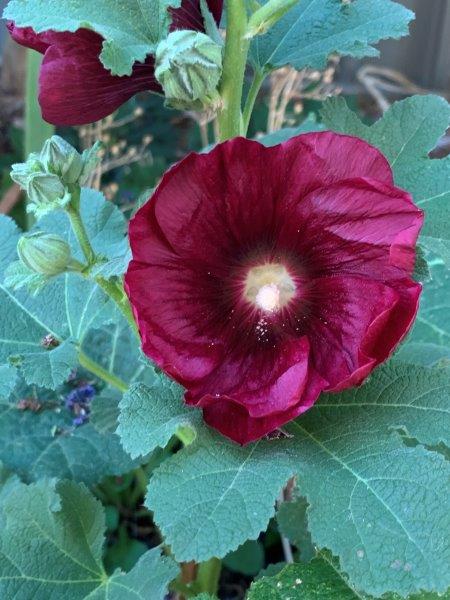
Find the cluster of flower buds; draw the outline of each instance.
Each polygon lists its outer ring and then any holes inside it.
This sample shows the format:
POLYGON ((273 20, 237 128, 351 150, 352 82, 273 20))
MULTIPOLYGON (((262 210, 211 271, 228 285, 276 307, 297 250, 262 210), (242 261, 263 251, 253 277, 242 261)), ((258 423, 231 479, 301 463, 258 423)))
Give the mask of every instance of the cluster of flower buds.
POLYGON ((207 34, 188 30, 177 30, 170 33, 168 37, 159 44, 156 51, 155 64, 155 75, 163 88, 167 100, 167 104, 175 108, 200 110, 213 108, 219 101, 219 96, 217 88, 222 72, 222 46, 214 41, 207 34))
POLYGON ((71 201, 71 189, 75 186, 81 186, 86 183, 90 174, 98 163, 99 142, 90 149, 85 151, 81 154, 72 146, 56 134, 46 141, 40 153, 31 153, 25 163, 14 164, 12 168, 11 177, 27 194, 29 201, 27 208, 28 212, 34 213, 38 218, 53 210, 63 208, 71 201))
POLYGON ((72 423, 76 427, 82 425, 89 420, 90 408, 90 403, 96 393, 95 388, 89 384, 78 386, 65 397, 65 407, 74 415, 72 423))

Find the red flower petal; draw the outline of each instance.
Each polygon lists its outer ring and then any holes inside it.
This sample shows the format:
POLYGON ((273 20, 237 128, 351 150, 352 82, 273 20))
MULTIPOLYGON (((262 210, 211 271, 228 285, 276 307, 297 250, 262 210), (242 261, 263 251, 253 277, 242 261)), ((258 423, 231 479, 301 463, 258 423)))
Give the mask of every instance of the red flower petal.
POLYGON ((328 389, 335 390, 359 384, 370 372, 378 362, 374 350, 382 337, 391 313, 399 302, 399 295, 394 289, 378 282, 365 278, 345 276, 317 278, 311 283, 307 306, 302 313, 306 316, 304 326, 311 344, 313 363, 318 372, 329 381, 328 389))
POLYGON ((146 354, 187 388, 186 401, 203 408, 205 420, 230 438, 246 444, 301 413, 313 403, 322 389, 337 390, 359 383, 391 353, 410 328, 417 308, 420 286, 411 280, 416 238, 424 217, 405 192, 393 186, 390 168, 381 153, 359 139, 328 133, 301 136, 272 149, 241 138, 225 142, 206 155, 190 155, 166 174, 151 201, 141 208, 129 226, 133 258, 126 277, 127 290, 138 322, 146 354))
MULTIPOLYGON (((240 444, 246 444, 256 440, 273 431, 300 415, 313 405, 324 386, 324 381, 314 372, 309 378, 303 381, 304 386, 299 393, 300 401, 281 412, 274 412, 265 416, 257 417, 251 416, 245 406, 236 402, 232 398, 225 396, 216 397, 206 396, 202 399, 203 413, 205 421, 224 435, 240 444)), ((295 370, 291 375, 295 377, 295 370)), ((270 393, 270 388, 266 391, 270 393)))
POLYGON ((30 27, 20 28, 15 26, 15 24, 11 21, 7 21, 7 27, 10 34, 14 41, 25 47, 33 49, 41 53, 45 52, 49 45, 47 38, 47 32, 38 34, 30 27))
MULTIPOLYGON (((172 16, 172 23, 171 30, 180 29, 189 29, 203 31, 204 27, 203 19, 200 6, 200 0, 182 0, 181 6, 176 9, 169 9, 172 16)), ((219 23, 221 18, 223 6, 223 0, 207 0, 207 4, 217 23, 219 23)))
MULTIPOLYGON (((102 119, 112 113, 135 94, 142 91, 152 91, 162 93, 162 89, 154 76, 154 60, 150 55, 144 63, 135 63, 131 76, 116 77, 112 75, 102 64, 99 57, 103 41, 102 36, 90 30, 80 29, 75 32, 58 32, 48 31, 37 34, 29 27, 19 28, 9 21, 8 28, 13 39, 20 44, 45 54, 40 73, 39 84, 40 90, 39 97, 43 118, 47 121, 56 125, 82 125, 102 119)), ((186 29, 203 30, 204 26, 200 8, 200 2, 196 0, 183 0, 180 8, 172 11, 173 18, 172 29, 182 28, 186 29)), ((216 19, 220 20, 222 9, 222 0, 209 0, 209 6, 216 19)))
POLYGON ((94 122, 109 115, 135 94, 146 90, 162 91, 154 76, 153 58, 149 57, 144 64, 136 63, 131 76, 120 77, 111 75, 103 66, 99 58, 103 40, 98 34, 85 29, 81 29, 74 33, 48 33, 46 39, 51 39, 51 44, 45 53, 41 69, 39 83, 40 88, 39 99, 44 119, 57 125, 79 125, 94 122))

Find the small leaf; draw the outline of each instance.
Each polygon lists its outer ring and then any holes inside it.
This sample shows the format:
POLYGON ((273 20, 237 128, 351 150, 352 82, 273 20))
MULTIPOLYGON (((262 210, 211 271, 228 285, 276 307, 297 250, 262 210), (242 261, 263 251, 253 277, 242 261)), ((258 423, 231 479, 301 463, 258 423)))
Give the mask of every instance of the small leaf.
POLYGON ((133 384, 127 393, 125 393, 119 405, 120 412, 117 432, 121 439, 124 449, 134 458, 145 455, 158 447, 164 447, 180 427, 187 426, 194 429, 197 418, 196 411, 185 406, 182 399, 183 389, 163 376, 159 376, 154 385, 150 387, 141 383, 133 384))
POLYGON ((236 550, 226 556, 223 560, 223 564, 229 569, 247 576, 255 576, 260 572, 264 565, 265 554, 261 542, 254 540, 249 540, 242 545, 236 550))
POLYGON ((123 319, 113 301, 96 285, 77 274, 69 273, 56 277, 35 297, 31 296, 25 291, 12 291, 1 282, 5 268, 16 259, 16 247, 20 232, 12 220, 0 214, 0 235, 2 242, 0 249, 0 301, 2 308, 0 315, 0 364, 5 362, 11 357, 20 356, 21 370, 27 381, 55 388, 64 380, 70 370, 76 363, 74 352, 76 346, 82 345, 89 330, 109 322, 119 322, 123 319), (43 350, 42 340, 49 335, 59 341, 61 345, 53 350, 43 350))
POLYGON ((284 536, 297 547, 300 553, 300 560, 303 562, 308 562, 315 556, 316 552, 309 533, 306 513, 308 505, 304 497, 299 497, 291 502, 283 502, 279 508, 277 514, 277 520, 280 533, 284 536))

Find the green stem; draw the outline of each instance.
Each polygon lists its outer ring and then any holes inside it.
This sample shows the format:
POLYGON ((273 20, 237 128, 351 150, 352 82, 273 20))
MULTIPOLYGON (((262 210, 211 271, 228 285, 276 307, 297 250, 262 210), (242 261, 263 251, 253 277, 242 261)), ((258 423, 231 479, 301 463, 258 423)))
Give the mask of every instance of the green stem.
POLYGON ((100 365, 89 357, 82 351, 80 349, 79 356, 79 361, 81 366, 82 366, 93 374, 100 379, 101 379, 113 387, 124 393, 128 390, 128 386, 125 382, 115 375, 111 373, 105 369, 100 365))
POLYGON ((241 110, 242 94, 247 56, 249 47, 249 40, 245 39, 247 24, 247 17, 245 5, 245 0, 227 0, 227 28, 223 66, 223 72, 220 90, 223 106, 222 110, 219 116, 220 140, 224 141, 242 134, 242 119, 241 110))
MULTIPOLYGON (((72 196, 70 204, 66 208, 71 224, 73 230, 87 262, 87 271, 85 268, 85 276, 89 277, 89 267, 95 264, 96 256, 91 244, 85 227, 80 214, 80 186, 73 186, 70 191, 72 196)), ((122 283, 117 280, 109 280, 98 276, 94 278, 96 282, 103 290, 108 295, 114 300, 136 335, 139 339, 139 334, 128 299, 124 291, 122 283)))
POLYGON ((243 132, 245 136, 247 134, 250 121, 255 102, 262 84, 264 80, 266 75, 264 70, 259 70, 255 72, 253 80, 247 96, 245 105, 243 113, 243 132))
POLYGON ((95 281, 103 290, 107 294, 114 300, 129 324, 131 328, 139 339, 139 335, 136 323, 127 297, 125 293, 121 282, 112 280, 108 280, 101 277, 95 277, 95 281))
POLYGON ((198 572, 195 584, 201 592, 208 593, 212 595, 217 595, 220 576, 222 564, 220 559, 216 558, 212 558, 209 560, 198 565, 198 572))
POLYGON ((73 230, 89 266, 95 263, 95 253, 92 247, 81 217, 79 210, 80 190, 78 185, 71 190, 72 198, 71 202, 66 208, 71 224, 73 230))

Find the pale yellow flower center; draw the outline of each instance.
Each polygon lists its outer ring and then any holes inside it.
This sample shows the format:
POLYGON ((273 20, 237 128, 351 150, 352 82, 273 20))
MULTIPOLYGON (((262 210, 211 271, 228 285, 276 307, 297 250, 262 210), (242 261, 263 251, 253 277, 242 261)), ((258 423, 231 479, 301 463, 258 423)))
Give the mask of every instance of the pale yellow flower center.
POLYGON ((252 267, 249 271, 245 280, 244 297, 257 308, 269 313, 276 312, 288 304, 295 294, 295 283, 285 267, 281 264, 273 263, 267 263, 260 266, 252 267))

